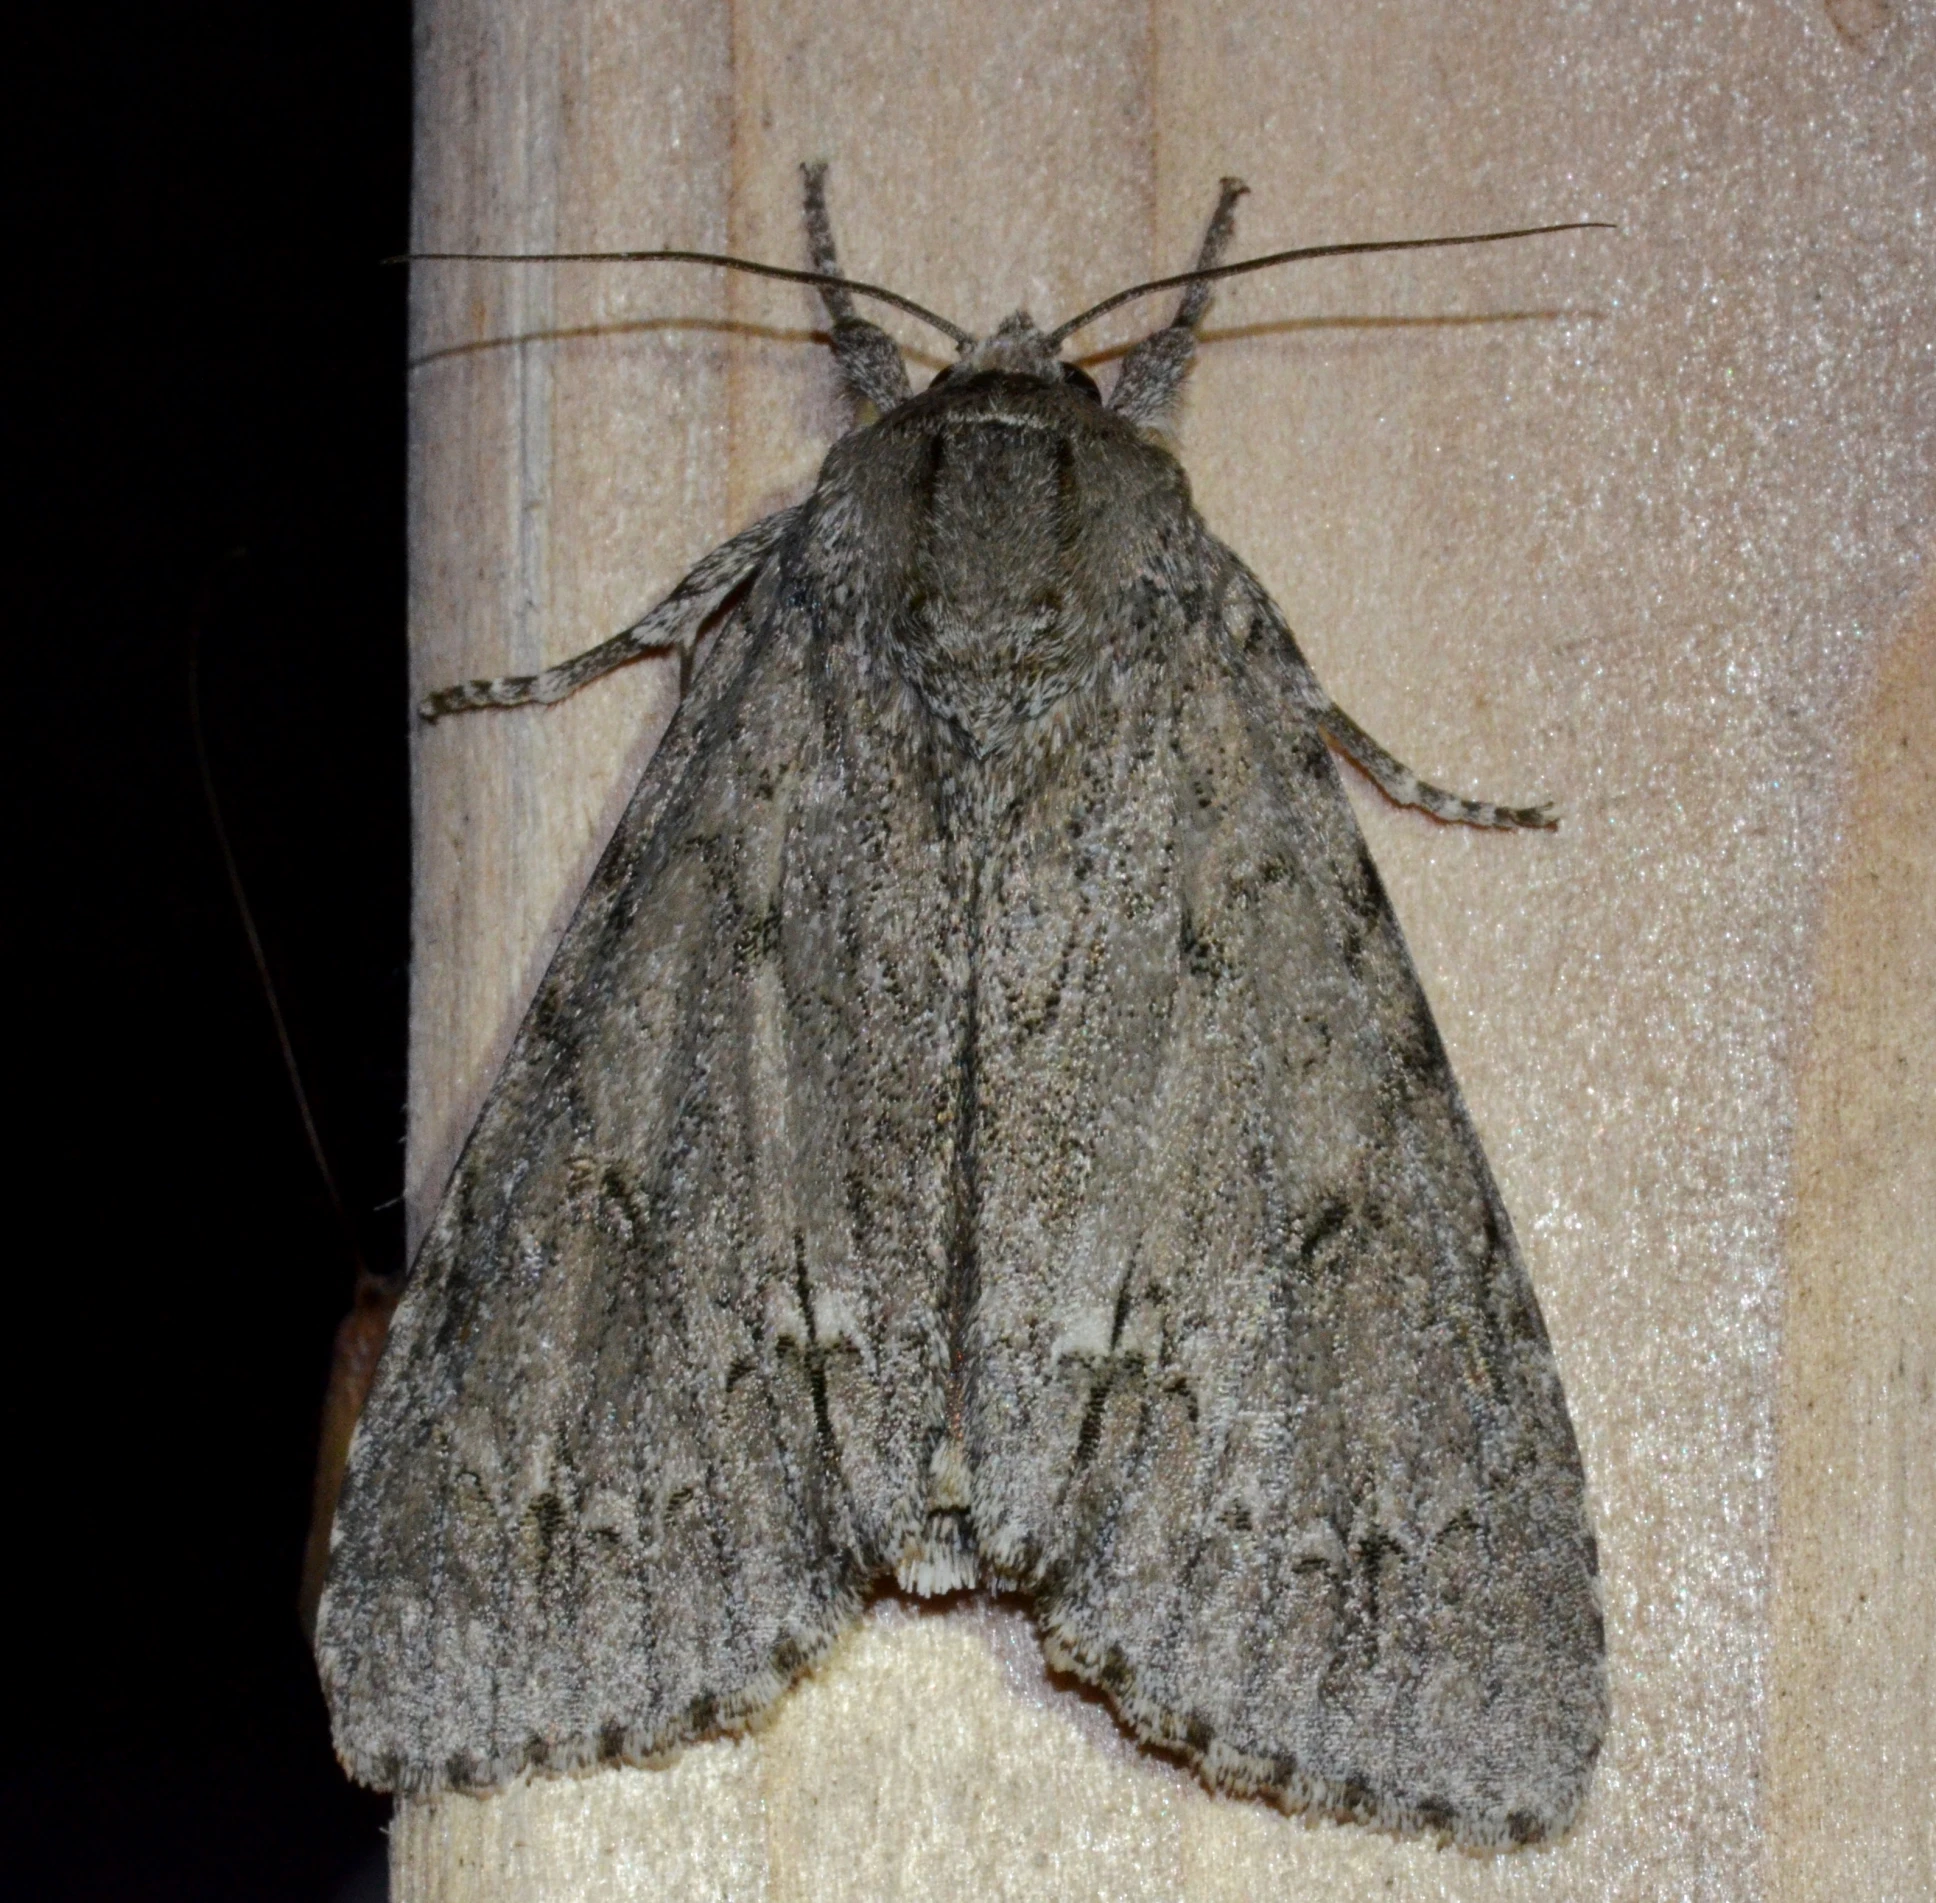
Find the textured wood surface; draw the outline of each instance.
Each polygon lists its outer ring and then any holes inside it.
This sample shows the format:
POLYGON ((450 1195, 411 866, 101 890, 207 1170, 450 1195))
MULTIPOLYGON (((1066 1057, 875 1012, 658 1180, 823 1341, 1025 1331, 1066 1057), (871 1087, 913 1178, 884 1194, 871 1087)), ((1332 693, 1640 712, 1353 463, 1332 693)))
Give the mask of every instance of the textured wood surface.
MULTIPOLYGON (((1182 1896, 1927 1897, 1934 1887, 1931 1631, 1936 1630, 1932 1056, 1930 779, 1935 299, 1913 217, 1931 201, 1936 18, 1888 4, 1327 9, 1302 4, 604 5, 421 3, 417 242, 446 248, 681 244, 801 263, 797 162, 826 156, 846 266, 980 328, 1021 302, 1045 320, 1187 258, 1222 172, 1248 179, 1238 250, 1593 215, 1620 219, 1621 237, 1321 267, 1232 285, 1214 306, 1180 441, 1203 510, 1273 588, 1337 699, 1420 771, 1472 792, 1558 800, 1567 822, 1555 837, 1465 836, 1355 795, 1526 1249, 1580 1426, 1607 1581, 1615 1724, 1584 1822, 1556 1849, 1481 1860, 1220 1800, 1128 1746, 1096 1704, 1044 1682, 1024 1616, 1004 1607, 925 1614, 893 1601, 754 1738, 688 1751, 675 1764, 403 1807, 392 1852, 399 1899, 1182 1896)), ((725 534, 804 489, 842 415, 805 291, 679 270, 447 267, 417 274, 412 366, 414 687, 553 662, 625 625, 725 534)), ((448 722, 419 736, 410 1183, 419 1231, 580 883, 673 704, 671 672, 646 664, 559 707, 448 722)), ((1103 352, 1161 308, 1112 317, 1082 346, 1103 352)))

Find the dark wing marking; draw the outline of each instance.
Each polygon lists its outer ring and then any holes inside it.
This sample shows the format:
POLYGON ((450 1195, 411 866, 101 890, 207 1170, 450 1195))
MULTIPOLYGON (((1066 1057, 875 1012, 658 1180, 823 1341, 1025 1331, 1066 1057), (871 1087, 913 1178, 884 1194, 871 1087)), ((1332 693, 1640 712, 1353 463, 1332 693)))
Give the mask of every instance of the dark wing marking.
POLYGON ((1201 595, 1215 610, 1173 623, 987 873, 978 1025, 980 1282, 969 1434, 982 1551, 1035 1590, 1052 1658, 1104 1687, 1142 1735, 1191 1755, 1217 1783, 1483 1844, 1541 1837, 1565 1827, 1585 1789, 1607 1711, 1596 1566, 1578 1454, 1533 1292, 1405 948, 1311 712, 1322 700, 1277 611, 1233 557, 1207 544, 1201 595))
POLYGON ((409 1790, 500 1784, 523 1768, 641 1758, 760 1710, 827 1645, 922 1522, 924 1454, 939 1431, 945 1342, 936 1304, 949 1193, 948 1129, 961 989, 930 798, 915 791, 862 694, 852 643, 837 640, 797 556, 812 512, 736 613, 638 789, 564 939, 456 1171, 413 1273, 350 1463, 317 1646, 342 1758, 363 1782, 409 1790))

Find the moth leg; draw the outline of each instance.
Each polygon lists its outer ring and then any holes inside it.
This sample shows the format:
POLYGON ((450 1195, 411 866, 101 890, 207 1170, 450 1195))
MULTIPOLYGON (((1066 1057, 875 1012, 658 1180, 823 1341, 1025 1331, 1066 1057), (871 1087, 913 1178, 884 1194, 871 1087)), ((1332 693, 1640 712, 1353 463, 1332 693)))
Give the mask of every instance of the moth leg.
POLYGON ((1421 780, 1416 774, 1385 749, 1348 715, 1328 700, 1314 711, 1317 722, 1328 739, 1354 762, 1397 804, 1418 808, 1443 821, 1485 828, 1556 828, 1559 816, 1549 803, 1514 809, 1453 794, 1421 780))
MULTIPOLYGON (((1108 408, 1136 424, 1153 427, 1165 421, 1176 401, 1196 347, 1195 328, 1208 305, 1213 286, 1200 281, 1187 286, 1171 323, 1137 344, 1128 354, 1110 396, 1108 408)), ((1208 271, 1220 262, 1233 231, 1235 206, 1248 189, 1239 179, 1223 178, 1218 202, 1200 248, 1195 269, 1208 271)))
POLYGON ((473 680, 428 695, 419 706, 420 717, 428 723, 455 713, 560 701, 596 679, 649 654, 677 652, 681 659, 681 697, 688 686, 693 651, 702 628, 722 604, 760 570, 798 513, 797 508, 779 511, 758 521, 704 557, 659 605, 634 625, 597 646, 536 675, 473 680))
MULTIPOLYGON (((819 290, 832 322, 832 348, 845 385, 858 410, 870 405, 878 412, 888 411, 912 396, 911 385, 898 347, 884 330, 857 315, 851 294, 841 287, 822 285, 819 290)), ((813 270, 830 276, 841 276, 825 192, 826 163, 819 162, 803 165, 806 228, 813 270)))

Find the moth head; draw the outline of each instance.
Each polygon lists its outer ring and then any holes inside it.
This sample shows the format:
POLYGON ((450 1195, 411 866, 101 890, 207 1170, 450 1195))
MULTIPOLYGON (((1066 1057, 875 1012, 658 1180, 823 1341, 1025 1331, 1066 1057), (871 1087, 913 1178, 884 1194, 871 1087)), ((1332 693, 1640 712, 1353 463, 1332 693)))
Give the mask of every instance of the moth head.
POLYGON ((933 390, 953 380, 990 372, 1027 377, 1053 385, 1065 385, 1095 400, 1101 401, 1097 384, 1080 366, 1062 361, 1057 345, 1040 330, 1026 311, 1018 311, 1004 320, 988 337, 962 342, 957 362, 938 373, 928 387, 933 390))

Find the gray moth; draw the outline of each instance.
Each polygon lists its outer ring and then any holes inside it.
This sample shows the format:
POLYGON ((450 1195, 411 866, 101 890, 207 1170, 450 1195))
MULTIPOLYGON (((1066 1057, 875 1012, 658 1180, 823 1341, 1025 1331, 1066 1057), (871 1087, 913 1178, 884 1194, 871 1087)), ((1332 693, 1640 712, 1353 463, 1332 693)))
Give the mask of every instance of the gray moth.
MULTIPOLYGON (((556 699, 637 654, 712 646, 585 892, 451 1179, 413 1270, 349 1461, 316 1643, 339 1755, 360 1781, 409 1793, 492 1788, 524 1772, 643 1760, 757 1717, 854 1622, 870 1591, 1027 1593, 1051 1664, 1100 1688, 1139 1738, 1188 1758, 1218 1788, 1482 1846, 1546 1840, 1570 1824, 1587 1788, 1608 1713, 1597 1555, 1561 1380, 1514 1235, 1332 756, 1335 746, 1397 801, 1482 827, 1550 822, 1427 787, 1329 702, 1264 588, 1196 514, 1182 467, 1155 431, 1176 406, 1210 281, 1189 280, 1174 320, 1129 352, 1106 402, 1061 347, 1020 312, 982 339, 945 324, 961 355, 921 392, 838 271, 818 167, 808 169, 809 274, 831 311, 836 361, 865 421, 833 445, 811 494, 714 550, 637 628, 543 676, 447 689, 425 713, 556 699)), ((1241 186, 1227 180, 1197 268, 1218 267, 1241 186)))

